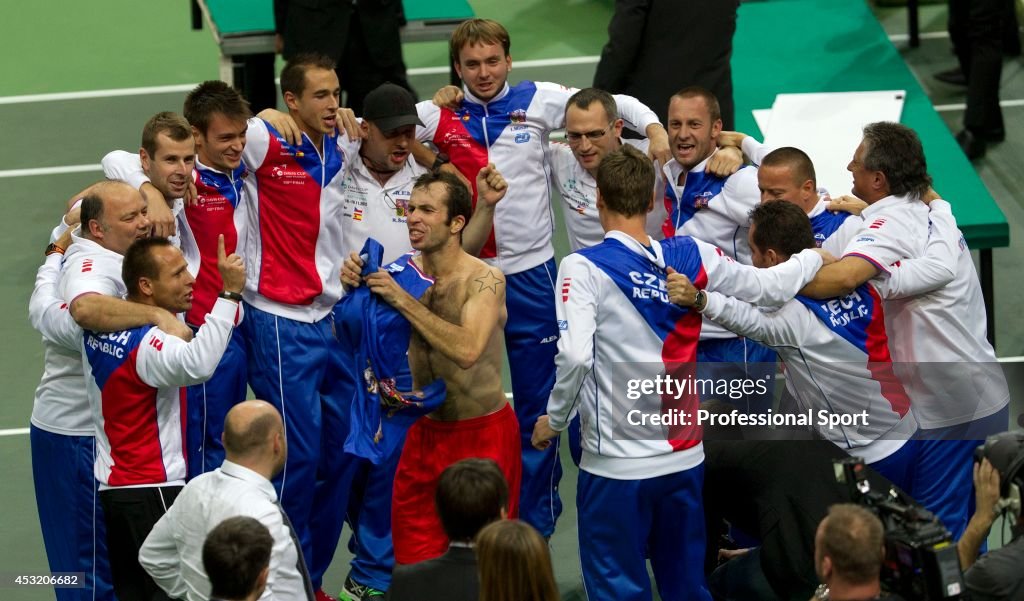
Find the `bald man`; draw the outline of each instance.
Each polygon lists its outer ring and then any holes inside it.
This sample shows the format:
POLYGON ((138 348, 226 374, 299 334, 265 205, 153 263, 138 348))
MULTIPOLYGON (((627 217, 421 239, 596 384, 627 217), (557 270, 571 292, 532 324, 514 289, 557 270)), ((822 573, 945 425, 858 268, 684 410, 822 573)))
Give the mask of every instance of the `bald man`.
POLYGON ((153 529, 140 551, 139 561, 154 580, 172 598, 193 601, 204 601, 210 597, 211 585, 201 563, 202 547, 208 533, 223 520, 235 516, 249 516, 258 520, 268 528, 274 540, 267 583, 261 599, 314 599, 306 567, 298 550, 290 522, 278 503, 276 492, 270 481, 285 465, 287 450, 282 417, 271 404, 260 400, 249 400, 234 406, 227 414, 222 439, 226 455, 222 467, 193 479, 182 491, 175 503, 153 529))

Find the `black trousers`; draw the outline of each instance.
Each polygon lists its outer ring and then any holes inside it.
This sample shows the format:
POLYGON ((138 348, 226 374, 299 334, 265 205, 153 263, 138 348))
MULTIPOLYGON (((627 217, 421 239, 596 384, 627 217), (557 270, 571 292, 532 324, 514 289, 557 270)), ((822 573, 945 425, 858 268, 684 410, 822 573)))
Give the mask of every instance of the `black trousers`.
POLYGON ((140 548, 153 527, 175 500, 183 486, 165 486, 142 488, 122 488, 100 491, 99 495, 106 521, 107 545, 114 590, 119 601, 163 601, 169 598, 156 584, 139 564, 138 557, 140 548))
POLYGON ((999 89, 1007 22, 1012 19, 1016 23, 1013 0, 949 0, 949 33, 962 70, 967 78, 968 85, 964 127, 975 132, 986 133, 1004 128, 1002 113, 999 104, 999 89))

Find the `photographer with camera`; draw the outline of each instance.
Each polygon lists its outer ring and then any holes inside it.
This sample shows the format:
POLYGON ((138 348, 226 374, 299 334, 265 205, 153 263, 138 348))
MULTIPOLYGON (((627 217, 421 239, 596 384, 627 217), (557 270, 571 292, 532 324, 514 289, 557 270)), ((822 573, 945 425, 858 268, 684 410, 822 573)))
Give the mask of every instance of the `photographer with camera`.
POLYGON ((1020 495, 1024 480, 1024 431, 1015 431, 992 436, 977 450, 973 476, 975 490, 976 508, 963 535, 957 543, 957 550, 964 575, 964 583, 972 601, 1024 601, 1024 520, 1021 516, 1020 495), (1006 519, 1012 522, 1013 539, 1003 547, 978 556, 981 546, 987 538, 995 520, 1001 511, 1006 511, 1006 519))
POLYGON ((827 515, 819 524, 815 538, 815 569, 822 584, 810 601, 897 601, 903 599, 897 595, 882 592, 880 578, 881 565, 885 554, 883 525, 879 518, 869 510, 857 504, 848 503, 831 506, 827 515))

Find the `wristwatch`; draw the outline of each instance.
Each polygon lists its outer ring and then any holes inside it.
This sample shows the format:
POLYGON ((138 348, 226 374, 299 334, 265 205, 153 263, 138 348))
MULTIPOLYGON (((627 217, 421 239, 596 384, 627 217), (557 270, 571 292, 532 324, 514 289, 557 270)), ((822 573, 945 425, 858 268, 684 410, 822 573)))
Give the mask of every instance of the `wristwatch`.
POLYGON ((243 299, 242 294, 225 290, 224 290, 220 292, 219 297, 238 302, 241 302, 243 299))
POLYGON ((450 157, 446 153, 438 152, 435 159, 435 160, 430 170, 436 173, 443 165, 450 163, 450 157))
POLYGON ((704 290, 698 290, 696 293, 694 302, 693 307, 698 313, 702 313, 706 307, 708 299, 707 294, 704 290))
POLYGON ((50 243, 46 248, 44 254, 46 256, 53 254, 59 254, 63 255, 65 253, 65 249, 61 247, 54 243, 50 243))

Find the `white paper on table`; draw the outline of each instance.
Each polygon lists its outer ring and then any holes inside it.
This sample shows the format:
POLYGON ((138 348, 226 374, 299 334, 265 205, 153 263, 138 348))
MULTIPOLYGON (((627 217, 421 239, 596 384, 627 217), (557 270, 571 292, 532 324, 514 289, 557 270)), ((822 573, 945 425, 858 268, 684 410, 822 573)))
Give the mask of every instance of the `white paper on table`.
POLYGON ((761 126, 765 144, 771 147, 794 146, 806 152, 814 163, 819 187, 825 187, 833 195, 849 194, 853 179, 846 168, 862 138, 863 125, 879 121, 892 121, 899 122, 906 93, 902 90, 883 91, 794 94, 779 94, 775 99, 766 128, 761 126))

